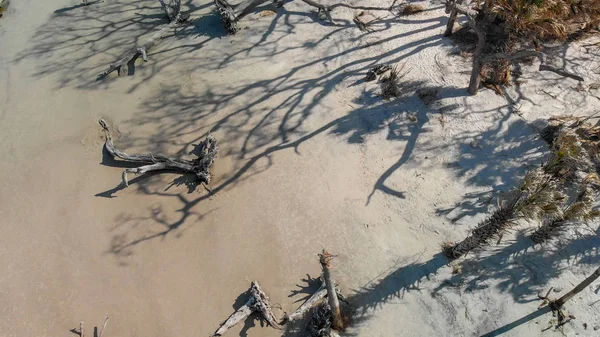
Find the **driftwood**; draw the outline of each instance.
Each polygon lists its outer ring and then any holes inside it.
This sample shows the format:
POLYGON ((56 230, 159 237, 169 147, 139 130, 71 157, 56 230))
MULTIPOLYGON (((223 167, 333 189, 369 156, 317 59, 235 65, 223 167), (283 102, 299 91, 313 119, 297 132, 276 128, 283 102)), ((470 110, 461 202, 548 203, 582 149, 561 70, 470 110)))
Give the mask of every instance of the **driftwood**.
POLYGON ((250 297, 246 303, 232 314, 227 320, 222 323, 212 336, 221 336, 229 329, 250 316, 253 312, 258 312, 262 315, 269 325, 275 328, 280 328, 271 309, 271 305, 267 296, 261 289, 257 281, 253 281, 250 290, 250 297))
POLYGON ((291 314, 284 317, 283 322, 289 322, 304 317, 305 313, 327 296, 327 291, 325 282, 322 283, 318 290, 307 300, 297 309, 291 314))
POLYGON ((560 298, 556 300, 551 299, 549 296, 553 288, 551 287, 548 291, 545 296, 539 294, 538 297, 543 301, 539 308, 541 308, 547 304, 550 309, 551 309, 554 316, 557 317, 557 324, 556 328, 558 328, 569 322, 571 320, 575 317, 571 315, 566 315, 563 310, 563 307, 566 302, 580 292, 586 288, 593 282, 600 277, 600 267, 595 272, 579 284, 573 289, 564 295, 560 298))
POLYGON ((121 76, 127 73, 130 65, 132 65, 140 55, 145 63, 149 60, 147 54, 150 49, 161 40, 164 35, 173 28, 185 22, 189 18, 189 14, 182 14, 180 8, 180 0, 170 0, 168 4, 163 0, 159 0, 170 22, 155 33, 143 44, 140 46, 132 48, 114 63, 110 64, 106 70, 97 76, 97 80, 101 80, 111 73, 116 70, 119 76, 121 76))
MULTIPOLYGON (((294 321, 298 319, 303 317, 306 313, 323 299, 328 296, 327 287, 324 280, 321 285, 317 291, 299 307, 292 313, 288 315, 286 314, 283 320, 284 323, 294 321)), ((343 302, 347 303, 336 284, 335 288, 338 299, 343 302)))
POLYGON ((328 296, 328 302, 331 312, 331 327, 336 330, 343 330, 344 324, 341 315, 340 306, 334 282, 331 277, 330 271, 330 267, 329 262, 337 255, 332 255, 324 249, 323 250, 322 254, 319 254, 319 261, 321 265, 323 274, 323 279, 326 285, 327 292, 328 296))
MULTIPOLYGON (((486 55, 482 55, 486 41, 486 34, 478 25, 476 19, 478 12, 472 9, 461 5, 463 0, 451 0, 446 3, 446 13, 450 13, 450 16, 445 34, 445 36, 451 35, 453 27, 457 14, 461 14, 466 16, 468 20, 467 25, 476 33, 478 40, 473 56, 473 65, 468 90, 471 95, 476 95, 479 89, 481 82, 481 70, 483 65, 497 59, 505 59, 510 62, 514 62, 522 58, 537 57, 540 61, 539 71, 548 71, 553 72, 561 76, 571 78, 582 82, 584 79, 577 75, 570 73, 563 69, 556 68, 546 64, 546 55, 542 52, 526 50, 519 51, 512 54, 504 53, 497 53, 486 55)), ((491 1, 486 1, 484 7, 484 12, 488 8, 491 1)))
MULTIPOLYGON (((240 3, 235 5, 230 4, 227 0, 213 0, 221 17, 225 27, 230 34, 235 34, 239 29, 238 21, 247 15, 256 7, 266 2, 271 1, 277 6, 279 7, 283 5, 283 0, 244 0, 240 3)), ((391 7, 354 6, 343 3, 336 3, 332 5, 324 5, 314 0, 300 0, 307 4, 318 9, 318 14, 323 13, 332 24, 336 24, 331 16, 330 11, 337 7, 344 7, 357 10, 380 10, 389 11, 391 7)))
POLYGON ((177 19, 177 17, 180 12, 181 6, 181 0, 158 0, 160 3, 167 16, 168 17, 170 22, 178 20, 177 19))
MULTIPOLYGON (((83 327, 84 323, 82 320, 79 325, 79 329, 74 328, 69 331, 74 332, 72 333, 77 334, 81 337, 84 337, 84 331, 83 327)), ((102 337, 102 336, 107 325, 107 324, 109 317, 106 317, 102 329, 98 335, 97 331, 97 327, 94 327, 94 331, 93 335, 96 337, 102 337)))
POLYGON ((125 169, 122 176, 123 184, 128 187, 127 173, 142 174, 153 171, 162 171, 166 170, 194 174, 200 183, 209 184, 211 179, 210 169, 217 154, 217 142, 213 136, 209 134, 199 145, 199 149, 198 158, 194 160, 188 160, 172 158, 160 155, 146 154, 128 154, 118 149, 114 146, 110 132, 105 121, 100 118, 99 122, 103 129, 106 136, 105 147, 111 155, 128 161, 149 164, 134 168, 125 169))
POLYGON ((551 309, 556 310, 560 310, 565 303, 570 299, 580 292, 586 288, 593 282, 600 277, 600 267, 595 272, 579 284, 573 289, 564 295, 560 298, 554 301, 550 301, 549 305, 551 309))

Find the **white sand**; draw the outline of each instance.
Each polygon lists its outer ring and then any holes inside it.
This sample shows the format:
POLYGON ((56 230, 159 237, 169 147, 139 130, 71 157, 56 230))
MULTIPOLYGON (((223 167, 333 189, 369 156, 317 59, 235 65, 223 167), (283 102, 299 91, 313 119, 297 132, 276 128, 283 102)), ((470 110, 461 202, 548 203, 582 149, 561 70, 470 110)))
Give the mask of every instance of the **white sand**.
MULTIPOLYGON (((511 323, 537 310, 536 295, 552 286, 566 291, 593 271, 600 260, 598 235, 555 248, 533 249, 523 234, 461 261, 462 274, 452 276, 452 268, 438 254, 441 242, 461 239, 494 207, 496 197, 511 187, 527 169, 539 164, 548 147, 537 137, 533 121, 563 114, 588 115, 599 110, 600 91, 586 86, 600 81, 600 49, 584 40, 556 49, 555 62, 585 77, 586 92, 576 91, 577 81, 535 72, 536 66, 523 66, 525 84, 509 88, 505 99, 486 89, 474 97, 465 95, 470 61, 448 54, 456 48, 441 36, 447 19, 441 4, 430 3, 426 12, 400 20, 382 11, 372 33, 361 33, 352 22, 353 10, 335 9, 336 27, 317 20, 314 10, 301 2, 288 3, 273 16, 250 15, 242 21, 243 30, 235 36, 225 36, 218 17, 212 14, 212 1, 188 3, 197 24, 168 37, 149 54, 149 63, 138 60, 134 75, 96 82, 94 78, 136 41, 142 41, 164 20, 156 0, 108 0, 80 8, 75 0, 13 1, 0 25, 0 207, 3 229, 0 241, 0 336, 65 336, 83 320, 89 332, 111 316, 105 336, 207 336, 245 299, 240 296, 255 278, 283 311, 292 312, 304 295, 289 295, 307 284, 302 279, 320 273, 315 254, 324 246, 339 255, 333 273, 359 313, 349 334, 364 336, 476 336, 498 329, 507 330, 511 323), (214 166, 213 196, 201 188, 189 191, 180 175, 166 174, 140 177, 127 189, 118 189, 122 167, 102 154, 103 136, 96 120, 104 118, 122 133, 115 143, 126 151, 186 156, 209 130, 219 141, 220 156, 214 166), (409 68, 407 96, 390 102, 381 100, 376 82, 362 83, 367 68, 378 62, 406 62, 409 68), (427 107, 413 92, 418 87, 440 86, 439 99, 427 107)), ((568 303, 568 311, 578 318, 563 329, 567 335, 599 335, 592 328, 600 323, 598 282, 568 303)), ((547 313, 507 331, 505 336, 538 336, 552 317, 547 313)), ((281 332, 249 321, 228 336, 279 336, 281 332)), ((375 0, 368 5, 388 6, 387 2, 375 0)))

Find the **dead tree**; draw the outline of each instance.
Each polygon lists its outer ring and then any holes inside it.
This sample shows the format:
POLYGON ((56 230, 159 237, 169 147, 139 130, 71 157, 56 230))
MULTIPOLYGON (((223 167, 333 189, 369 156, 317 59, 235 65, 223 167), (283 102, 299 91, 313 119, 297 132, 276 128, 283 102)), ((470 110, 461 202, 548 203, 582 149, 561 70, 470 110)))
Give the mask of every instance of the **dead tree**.
POLYGON ((227 320, 222 323, 212 336, 221 336, 232 327, 248 318, 252 313, 257 312, 261 314, 267 322, 270 325, 275 328, 280 328, 272 311, 269 299, 261 289, 257 281, 253 281, 250 290, 250 297, 244 305, 233 313, 227 320))
POLYGON ((194 160, 188 160, 172 158, 160 155, 148 154, 128 154, 118 149, 114 146, 110 132, 105 121, 100 118, 99 122, 103 129, 106 136, 105 147, 111 155, 128 161, 147 164, 136 168, 131 168, 125 169, 122 175, 123 185, 128 186, 127 173, 142 174, 153 171, 171 171, 194 174, 200 183, 209 184, 211 180, 210 168, 212 165, 217 154, 217 142, 213 136, 209 134, 198 146, 199 149, 198 158, 194 160))
POLYGON ((321 285, 317 291, 297 309, 293 313, 289 315, 285 314, 283 321, 285 323, 293 321, 298 319, 304 316, 308 310, 309 310, 327 296, 327 290, 326 283, 323 281, 321 285))
MULTIPOLYGON (((483 55, 484 48, 486 43, 486 33, 478 24, 476 17, 478 12, 470 8, 461 5, 461 0, 451 0, 446 5, 446 12, 451 14, 445 34, 446 36, 451 35, 453 27, 457 14, 461 14, 466 16, 468 20, 467 24, 475 33, 478 39, 475 50, 473 53, 473 65, 468 90, 471 95, 476 95, 481 83, 481 72, 483 65, 498 59, 504 59, 512 63, 520 59, 533 57, 537 57, 540 62, 539 71, 548 71, 553 72, 564 77, 568 77, 579 81, 583 81, 583 77, 567 72, 566 70, 553 67, 547 64, 546 55, 538 51, 523 50, 511 54, 507 53, 496 53, 487 55, 483 55)), ((484 13, 489 8, 491 1, 486 1, 483 9, 484 13)))
MULTIPOLYGON (((238 22, 255 8, 260 5, 269 1, 272 1, 275 5, 279 7, 283 5, 283 0, 244 0, 240 3, 234 5, 229 3, 227 0, 213 0, 221 17, 227 31, 231 34, 235 34, 239 29, 238 22)), ((336 24, 330 13, 335 7, 344 7, 357 10, 382 10, 389 11, 391 7, 354 6, 343 3, 338 3, 331 5, 324 5, 314 0, 300 0, 313 7, 317 8, 319 14, 323 13, 332 24, 336 24)))
POLYGON ((144 62, 148 61, 147 53, 152 47, 160 41, 167 32, 187 21, 190 15, 181 13, 181 0, 159 0, 170 22, 170 23, 164 26, 156 32, 142 45, 133 48, 128 51, 114 63, 110 64, 108 68, 97 76, 97 80, 101 80, 111 73, 116 70, 119 76, 121 76, 127 73, 130 65, 131 65, 141 56, 144 62))
MULTIPOLYGON (((309 310, 319 303, 328 296, 328 292, 326 282, 323 280, 321 285, 317 291, 299 307, 292 313, 284 316, 283 322, 285 323, 293 321, 303 317, 309 310)), ((342 301, 347 303, 345 299, 341 293, 337 285, 335 285, 335 289, 338 299, 342 301)))
POLYGON ((331 254, 324 249, 323 250, 322 254, 319 254, 320 262, 322 268, 323 278, 326 285, 328 296, 327 296, 332 318, 332 328, 336 330, 341 330, 344 326, 343 321, 341 315, 340 306, 336 290, 335 289, 335 284, 331 277, 330 268, 329 264, 332 259, 337 256, 331 254))

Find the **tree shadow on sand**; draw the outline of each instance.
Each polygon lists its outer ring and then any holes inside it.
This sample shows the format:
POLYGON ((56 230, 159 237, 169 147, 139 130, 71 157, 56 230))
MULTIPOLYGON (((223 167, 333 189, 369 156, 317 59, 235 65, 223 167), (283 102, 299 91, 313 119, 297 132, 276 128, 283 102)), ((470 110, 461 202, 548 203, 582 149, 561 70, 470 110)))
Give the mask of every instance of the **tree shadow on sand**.
MULTIPOLYGON (((431 278, 443 267, 449 265, 449 261, 440 252, 425 262, 420 262, 421 254, 404 259, 398 263, 403 266, 393 268, 346 297, 354 310, 353 325, 358 326, 370 318, 376 309, 395 299, 402 299, 406 293, 416 290, 423 296, 443 296, 440 292, 446 288, 458 288, 461 292, 484 293, 494 286, 499 292, 510 294, 517 303, 538 302, 537 293, 545 293, 551 280, 558 277, 573 265, 589 266, 592 270, 600 261, 600 227, 592 233, 588 231, 580 236, 558 243, 534 247, 534 243, 520 231, 514 241, 495 247, 488 247, 453 263, 453 269, 460 271, 447 279, 436 278, 437 287, 433 288, 431 278), (422 289, 433 289, 429 294, 423 294, 422 289)), ((540 309, 516 321, 501 327, 489 336, 494 336, 514 328, 548 312, 540 309)))
MULTIPOLYGON (((95 1, 86 6, 78 5, 57 9, 47 22, 41 25, 32 36, 29 47, 16 55, 13 62, 18 63, 31 59, 36 60, 37 65, 31 77, 39 78, 57 74, 57 88, 71 86, 81 89, 94 89, 107 87, 117 76, 111 76, 101 81, 96 81, 96 76, 132 48, 141 44, 169 21, 157 1, 143 0, 125 1, 116 1, 95 1)), ((164 54, 170 43, 165 43, 152 49, 149 54, 152 62, 145 64, 141 75, 130 91, 135 89, 171 63, 180 61, 185 55, 202 47, 205 42, 225 35, 224 30, 218 24, 219 17, 210 15, 211 2, 197 7, 192 1, 183 1, 182 6, 187 13, 206 12, 210 14, 199 20, 176 28, 164 38, 168 40, 180 41, 187 37, 209 36, 205 40, 177 46, 179 52, 164 54)), ((135 68, 134 62, 129 74, 133 75, 135 68)))
MULTIPOLYGON (((218 139, 219 157, 228 157, 233 163, 233 170, 218 183, 210 187, 212 192, 199 196, 184 195, 176 190, 164 190, 133 185, 139 193, 171 198, 182 204, 177 218, 169 228, 176 228, 184 223, 194 206, 218 193, 267 170, 274 164, 274 154, 288 150, 299 154, 301 145, 318 136, 330 134, 348 138, 349 143, 357 143, 366 135, 387 130, 389 140, 414 142, 427 120, 428 108, 412 94, 426 83, 407 80, 404 84, 405 96, 391 101, 384 101, 376 94, 379 89, 375 84, 364 91, 362 96, 353 101, 351 111, 319 127, 307 124, 311 114, 327 112, 326 99, 342 83, 352 83, 363 78, 373 65, 382 62, 397 63, 428 47, 442 43, 441 36, 434 36, 396 48, 381 55, 365 58, 352 58, 347 62, 339 63, 365 47, 359 45, 307 61, 282 72, 249 81, 242 80, 226 85, 218 92, 209 87, 200 94, 185 84, 162 88, 150 99, 142 101, 143 112, 120 127, 133 130, 136 126, 152 125, 157 131, 151 135, 140 135, 130 132, 116 142, 117 147, 127 151, 137 147, 141 152, 162 153, 174 157, 183 156, 210 132, 218 139), (322 63, 338 64, 323 73, 322 63), (406 117, 417 116, 417 123, 406 117)), ((231 62, 252 62, 271 58, 273 53, 295 53, 295 49, 304 47, 287 47, 280 42, 272 44, 274 49, 248 51, 243 59, 233 57, 223 64, 216 64, 209 54, 204 60, 206 67, 199 67, 201 77, 206 72, 222 72, 225 65, 232 66, 231 62)), ((418 33, 418 31, 395 35, 378 42, 370 43, 369 47, 418 33)), ((116 196, 116 188, 98 194, 98 196, 116 196)), ((278 41, 276 36, 269 36, 265 43, 278 41)), ((403 157, 409 156, 413 147, 409 146, 403 157)), ((111 252, 120 253, 119 247, 111 247, 111 252)), ((426 28, 440 27, 439 22, 426 28)), ((137 244, 141 240, 133 239, 130 243, 137 244)), ((121 240, 119 245, 132 246, 121 240)))

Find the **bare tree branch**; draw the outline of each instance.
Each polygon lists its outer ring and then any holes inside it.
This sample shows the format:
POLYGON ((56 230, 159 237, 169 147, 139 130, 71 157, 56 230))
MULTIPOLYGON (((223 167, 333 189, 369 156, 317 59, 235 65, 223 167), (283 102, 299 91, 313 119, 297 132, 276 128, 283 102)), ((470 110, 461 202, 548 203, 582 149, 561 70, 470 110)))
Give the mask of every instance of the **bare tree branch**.
POLYGON ((149 164, 134 168, 125 169, 122 175, 123 185, 128 186, 127 173, 142 174, 153 171, 166 170, 194 174, 201 183, 209 184, 211 179, 210 169, 217 154, 216 140, 209 134, 200 144, 198 158, 194 160, 188 160, 172 158, 160 155, 146 154, 128 154, 118 149, 114 146, 110 132, 105 121, 101 119, 99 122, 104 129, 106 140, 105 147, 110 154, 114 156, 128 161, 149 164))
POLYGON ((253 281, 250 290, 250 296, 248 300, 244 305, 229 316, 227 320, 223 322, 211 337, 224 335, 223 334, 228 330, 240 322, 243 321, 253 313, 258 312, 264 317, 268 324, 275 328, 279 329, 280 327, 275 318, 274 314, 272 313, 271 306, 269 299, 260 287, 257 281, 253 281))
MULTIPOLYGON (((101 80, 111 73, 116 70, 119 76, 127 73, 130 64, 132 64, 140 55, 144 61, 148 61, 147 53, 149 49, 153 47, 168 31, 186 21, 189 16, 182 14, 179 7, 176 7, 178 11, 174 17, 170 17, 168 8, 173 8, 165 3, 164 7, 170 20, 169 24, 163 27, 154 34, 141 46, 132 48, 114 63, 109 66, 106 70, 97 76, 97 80, 101 80)), ((180 2, 180 0, 170 0, 173 2, 180 2)), ((163 0, 159 0, 163 4, 163 0)))

